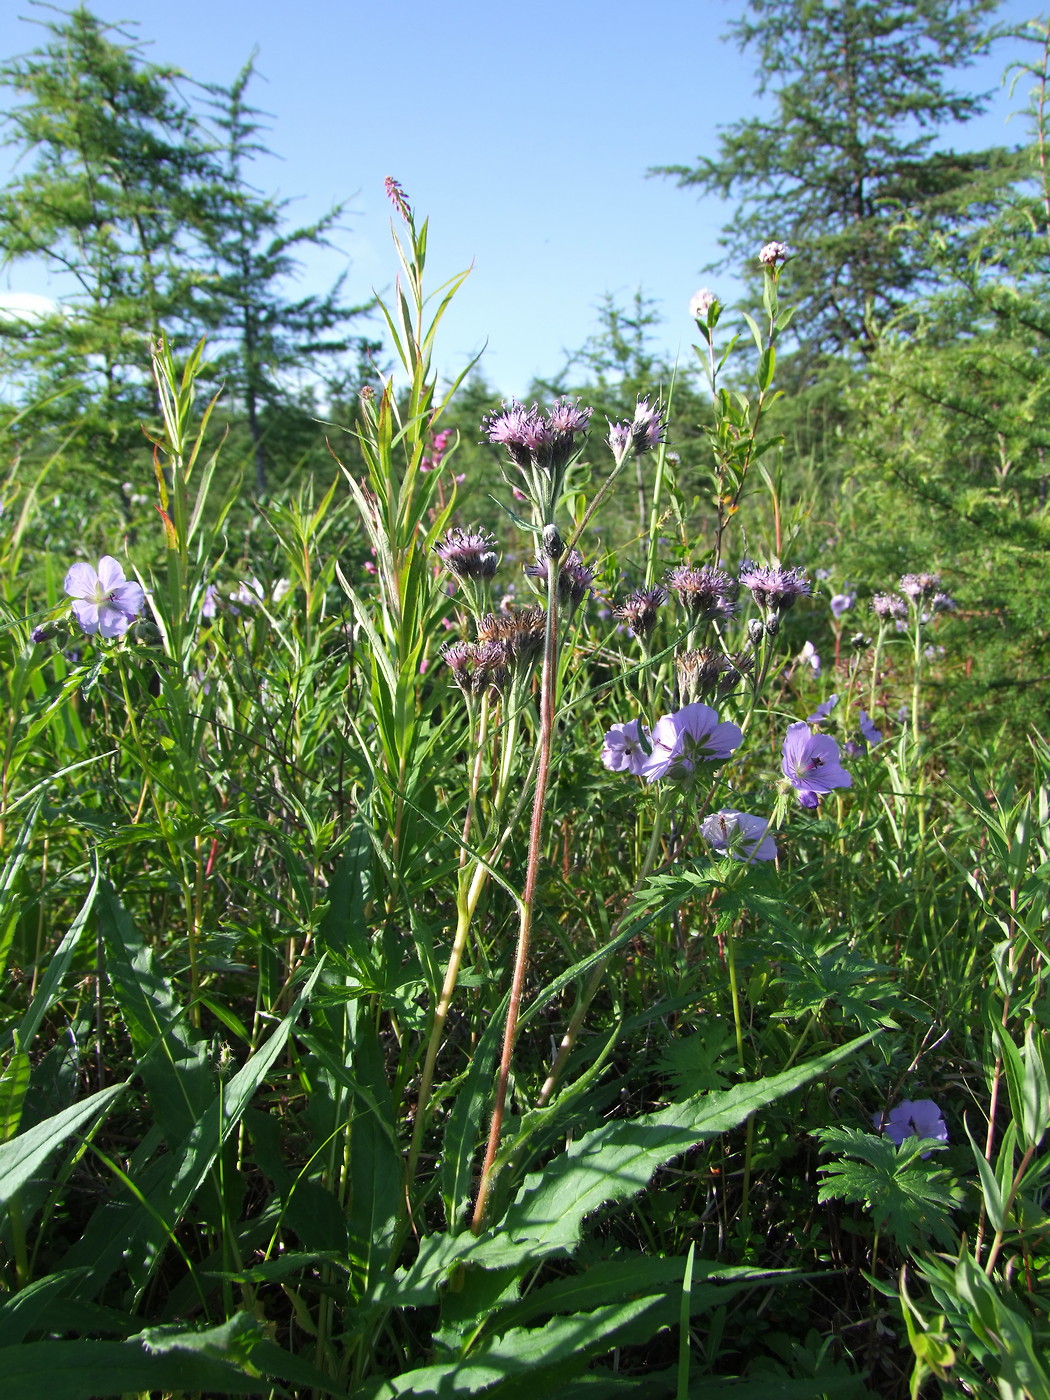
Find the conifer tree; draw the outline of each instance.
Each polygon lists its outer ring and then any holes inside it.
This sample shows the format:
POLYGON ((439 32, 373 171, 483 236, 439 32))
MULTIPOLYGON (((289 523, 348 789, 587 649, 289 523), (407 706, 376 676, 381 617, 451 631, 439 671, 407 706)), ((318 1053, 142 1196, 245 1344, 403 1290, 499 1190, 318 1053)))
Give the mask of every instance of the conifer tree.
POLYGON ((808 365, 841 351, 870 350, 869 318, 882 321, 896 314, 923 288, 928 269, 924 249, 934 236, 984 212, 993 193, 1014 171, 1013 155, 1005 151, 960 152, 938 147, 942 130, 982 112, 985 98, 957 90, 950 82, 952 72, 966 66, 987 43, 985 20, 999 0, 749 0, 747 15, 730 25, 731 36, 758 55, 759 95, 771 97, 771 109, 726 127, 718 154, 693 166, 662 166, 652 173, 676 176, 680 185, 742 201, 724 234, 725 266, 742 260, 757 281, 756 253, 772 238, 786 243, 797 256, 790 271, 790 298, 799 308, 795 326, 808 365))
POLYGON ((83 423, 82 442, 100 438, 98 453, 108 449, 149 410, 153 396, 148 382, 149 340, 161 329, 176 336, 192 315, 192 286, 198 273, 193 252, 205 212, 201 196, 212 163, 197 120, 179 91, 177 70, 145 62, 138 44, 82 7, 47 21, 43 46, 0 67, 0 82, 21 98, 4 116, 7 143, 29 158, 0 192, 0 256, 5 264, 29 257, 43 262, 56 280, 62 300, 55 312, 29 321, 0 322, 7 371, 37 400, 61 393, 63 417, 83 423))

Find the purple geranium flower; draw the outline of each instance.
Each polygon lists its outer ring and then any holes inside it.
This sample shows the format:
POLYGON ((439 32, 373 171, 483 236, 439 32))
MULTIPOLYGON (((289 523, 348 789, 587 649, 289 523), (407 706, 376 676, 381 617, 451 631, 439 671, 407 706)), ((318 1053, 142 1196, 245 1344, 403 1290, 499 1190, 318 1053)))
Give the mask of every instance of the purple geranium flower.
POLYGON ((122 565, 111 556, 102 556, 97 571, 85 563, 76 563, 69 569, 64 582, 64 589, 73 600, 72 609, 83 631, 87 634, 99 633, 106 638, 122 637, 143 607, 145 595, 141 585, 134 581, 126 581, 122 565))
POLYGON ((841 766, 837 742, 828 735, 814 733, 806 722, 800 721, 789 726, 782 749, 782 772, 795 788, 801 805, 808 808, 816 808, 821 796, 834 789, 853 786, 851 775, 841 766))
POLYGON ((834 693, 826 700, 820 703, 814 711, 807 718, 807 723, 811 724, 815 724, 819 723, 828 717, 839 701, 839 694, 834 693))
POLYGON ((932 1100, 924 1099, 916 1101, 903 1100, 887 1114, 881 1111, 872 1115, 873 1125, 899 1146, 910 1136, 948 1142, 948 1132, 941 1110, 932 1100))
POLYGON ((684 706, 681 710, 659 719, 652 732, 652 753, 642 769, 642 775, 650 782, 665 778, 679 778, 691 772, 696 762, 725 762, 743 740, 742 730, 732 722, 721 722, 716 711, 708 705, 699 702, 684 706))
POLYGON ((605 767, 616 772, 625 771, 639 776, 649 756, 647 747, 650 737, 648 729, 643 727, 639 719, 623 724, 614 724, 604 737, 601 759, 605 767))
POLYGON ((873 747, 880 743, 883 737, 881 732, 876 726, 865 710, 861 709, 859 713, 859 727, 861 734, 868 745, 873 747))
POLYGON ((856 601, 855 594, 851 593, 842 593, 832 596, 830 602, 830 607, 834 617, 839 620, 847 611, 852 609, 856 601))
POLYGON ((774 839, 768 834, 769 822, 763 818, 729 809, 724 809, 707 817, 701 825, 701 834, 716 852, 749 862, 756 860, 774 860, 778 856, 774 839))

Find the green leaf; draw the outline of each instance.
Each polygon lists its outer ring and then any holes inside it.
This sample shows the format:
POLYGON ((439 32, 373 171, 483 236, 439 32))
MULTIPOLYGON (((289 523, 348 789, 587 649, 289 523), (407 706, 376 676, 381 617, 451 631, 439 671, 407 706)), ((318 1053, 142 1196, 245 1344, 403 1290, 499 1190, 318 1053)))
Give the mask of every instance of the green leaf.
POLYGON ((150 1355, 139 1342, 85 1341, 60 1341, 50 1340, 0 1348, 0 1367, 6 1400, 96 1400, 100 1397, 119 1396, 126 1392, 167 1391, 248 1395, 264 1395, 272 1390, 270 1382, 251 1377, 223 1362, 188 1354, 150 1355))
POLYGON ((95 1093, 29 1129, 12 1140, 0 1145, 0 1205, 6 1204, 17 1191, 40 1172, 47 1157, 86 1123, 101 1116, 114 1100, 125 1092, 127 1084, 121 1083, 95 1093))

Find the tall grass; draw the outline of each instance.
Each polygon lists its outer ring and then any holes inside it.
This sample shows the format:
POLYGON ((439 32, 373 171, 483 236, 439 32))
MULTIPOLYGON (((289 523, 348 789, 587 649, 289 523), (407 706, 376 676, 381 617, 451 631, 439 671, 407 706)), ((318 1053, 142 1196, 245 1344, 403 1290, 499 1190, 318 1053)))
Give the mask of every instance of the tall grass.
POLYGON ((693 537, 673 453, 674 416, 651 395, 605 434, 578 403, 498 406, 478 429, 506 454, 501 542, 457 514, 455 444, 437 436, 461 378, 440 389, 433 348, 460 276, 431 294, 425 280, 429 229, 391 181, 398 282, 386 316, 400 371, 361 402, 341 482, 260 508, 249 557, 238 557, 225 533, 237 485, 220 498, 197 381, 203 350, 180 366, 163 342, 153 357, 163 425, 139 481, 152 480, 163 561, 142 578, 146 605, 108 638, 83 629, 52 562, 44 597, 25 592, 21 543, 30 514, 47 529, 48 483, 8 485, 0 557, 4 614, 0 1026, 0 1355, 7 1397, 143 1394, 450 1395, 916 1395, 927 1382, 980 1395, 1047 1395, 1042 1145, 1050 1116, 1044 1043, 1049 755, 1033 736, 1031 787, 1013 788, 976 754, 970 787, 949 786, 926 704, 926 673, 959 625, 931 582, 912 583, 877 615, 828 610, 776 448, 776 345, 790 318, 779 302, 780 258, 766 265, 766 324, 752 326, 753 356, 718 338, 725 309, 709 301, 696 320, 711 394, 709 538, 693 537), (612 550, 603 514, 624 471, 648 490, 649 537, 612 550), (810 632, 835 646, 819 673, 804 642, 810 632), (897 1131, 912 1111, 931 1134, 897 1131))

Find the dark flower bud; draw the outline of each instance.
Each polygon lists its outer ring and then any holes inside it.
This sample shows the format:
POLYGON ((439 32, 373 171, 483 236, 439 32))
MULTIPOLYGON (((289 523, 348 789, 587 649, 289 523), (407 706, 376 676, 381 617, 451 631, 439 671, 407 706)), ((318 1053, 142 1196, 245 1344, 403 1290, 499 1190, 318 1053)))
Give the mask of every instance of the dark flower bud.
POLYGON ((564 552, 565 547, 561 536, 556 526, 548 523, 543 529, 542 544, 542 549, 545 556, 553 560, 559 559, 564 552))
POLYGON ((762 640, 765 634, 765 627, 763 622, 757 618, 752 618, 748 620, 747 627, 748 635, 751 642, 752 646, 757 647, 762 640))

